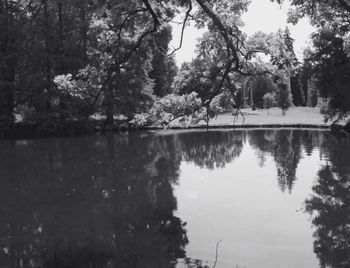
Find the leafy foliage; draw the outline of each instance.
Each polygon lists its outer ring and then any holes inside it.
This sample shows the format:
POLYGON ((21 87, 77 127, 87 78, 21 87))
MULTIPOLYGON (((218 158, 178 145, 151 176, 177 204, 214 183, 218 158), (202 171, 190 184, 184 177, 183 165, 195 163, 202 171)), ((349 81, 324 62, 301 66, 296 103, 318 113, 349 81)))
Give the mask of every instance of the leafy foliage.
POLYGON ((320 31, 314 35, 314 43, 315 51, 312 58, 317 66, 317 71, 316 75, 318 88, 320 89, 321 96, 330 98, 328 105, 328 117, 332 119, 340 119, 346 116, 350 110, 350 87, 349 89, 350 80, 347 74, 350 72, 350 59, 345 49, 344 39, 338 36, 332 31, 325 29, 320 31))
MULTIPOLYGON (((204 108, 199 113, 205 112, 207 119, 224 110, 231 105, 239 106, 239 100, 232 101, 238 94, 244 76, 255 75, 260 72, 273 72, 286 64, 293 53, 284 53, 291 50, 292 41, 287 31, 278 33, 271 41, 267 36, 262 36, 264 47, 249 41, 247 37, 241 30, 242 23, 241 16, 247 9, 249 1, 245 0, 226 1, 186 0, 147 1, 125 0, 83 1, 79 0, 65 1, 45 0, 47 1, 9 1, 0 4, 1 14, 1 30, 5 33, 0 39, 3 48, 1 56, 2 61, 0 78, 1 92, 1 116, 10 118, 4 124, 12 123, 14 111, 27 110, 33 114, 33 121, 44 121, 62 123, 68 120, 86 119, 93 114, 105 115, 108 125, 114 124, 114 116, 121 114, 128 118, 147 112, 159 103, 158 99, 175 92, 186 96, 196 91, 204 108), (197 27, 207 27, 208 31, 198 44, 196 60, 184 65, 173 83, 177 70, 173 56, 170 56, 169 45, 171 38, 171 28, 168 23, 180 12, 185 12, 184 28, 188 17, 194 18, 197 27), (271 64, 264 65, 257 57, 258 52, 271 53, 273 60, 271 64), (192 11, 192 4, 197 6, 192 11)), ((172 102, 174 106, 182 106, 179 95, 178 101, 172 102)), ((177 117, 176 107, 170 112, 177 117)), ((184 112, 194 113, 191 109, 184 108, 184 112)), ((163 105, 165 115, 169 109, 163 105)))
MULTIPOLYGON (((308 16, 311 20, 312 24, 318 28, 317 32, 313 35, 314 51, 310 52, 306 60, 312 67, 312 71, 310 75, 314 75, 317 79, 317 85, 323 97, 330 98, 327 115, 326 119, 331 119, 337 121, 347 116, 350 110, 349 103, 349 83, 348 79, 349 67, 349 43, 350 19, 350 2, 341 0, 333 1, 320 0, 322 1, 313 0, 309 1, 303 0, 292 0, 291 4, 293 8, 290 12, 290 21, 296 23, 301 17, 308 16)), ((279 0, 276 2, 283 2, 279 0)))
POLYGON ((253 80, 251 86, 253 93, 253 101, 254 105, 258 108, 264 108, 264 96, 269 93, 273 93, 278 91, 278 87, 276 83, 274 82, 270 76, 260 76, 253 78, 253 80))
POLYGON ((168 56, 167 54, 169 50, 169 43, 172 38, 172 28, 170 25, 166 25, 161 28, 159 32, 153 37, 154 41, 151 45, 153 52, 152 65, 152 69, 149 73, 149 77, 154 81, 153 94, 159 97, 162 97, 168 94, 172 93, 173 87, 172 89, 173 82, 178 70, 175 60, 173 56, 168 56))
POLYGON ((146 113, 136 114, 133 120, 131 120, 131 124, 138 126, 141 126, 149 124, 158 124, 162 125, 167 126, 174 120, 178 119, 181 124, 185 126, 191 123, 192 124, 196 123, 205 118, 205 111, 202 107, 202 102, 198 97, 197 93, 194 92, 189 94, 181 95, 170 94, 154 102, 150 110, 146 113))

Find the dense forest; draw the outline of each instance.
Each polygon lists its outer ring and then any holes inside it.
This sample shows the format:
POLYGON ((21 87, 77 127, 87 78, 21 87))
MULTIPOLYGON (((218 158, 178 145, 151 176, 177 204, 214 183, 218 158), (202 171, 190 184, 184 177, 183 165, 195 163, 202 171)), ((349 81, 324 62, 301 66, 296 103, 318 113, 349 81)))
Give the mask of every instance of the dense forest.
POLYGON ((217 114, 234 108, 238 109, 249 105, 253 108, 280 107, 284 113, 291 105, 302 106, 315 106, 321 96, 326 100, 321 110, 327 118, 337 121, 347 116, 350 109, 349 73, 350 69, 350 2, 345 0, 320 1, 292 0, 289 15, 289 23, 297 23, 300 18, 308 17, 317 30, 312 36, 313 46, 305 50, 302 62, 296 58, 293 47, 294 42, 288 28, 269 34, 260 32, 248 37, 242 30, 241 16, 248 8, 249 0, 219 0, 215 1, 201 0, 42 0, 2 0, 0 4, 0 123, 1 133, 6 133, 16 125, 23 123, 49 129, 64 126, 71 122, 89 122, 93 120, 103 121, 104 126, 111 127, 122 122, 130 126, 140 126, 150 124, 168 124, 176 119, 185 124, 209 119, 217 114), (173 55, 182 47, 183 33, 190 22, 207 30, 198 42, 196 58, 178 68, 173 55), (177 48, 170 49, 173 22, 182 24, 181 40, 177 48), (263 61, 261 55, 269 56, 270 61, 263 61))

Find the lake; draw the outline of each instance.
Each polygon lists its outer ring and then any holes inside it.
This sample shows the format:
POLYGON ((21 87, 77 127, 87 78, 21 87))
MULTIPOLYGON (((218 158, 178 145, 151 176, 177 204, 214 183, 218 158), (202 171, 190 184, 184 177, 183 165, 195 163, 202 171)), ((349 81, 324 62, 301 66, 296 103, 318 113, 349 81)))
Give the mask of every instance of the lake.
POLYGON ((146 267, 277 268, 350 267, 350 138, 332 135, 329 131, 290 129, 261 129, 255 130, 137 132, 99 136, 8 141, 0 141, 0 267, 146 267))

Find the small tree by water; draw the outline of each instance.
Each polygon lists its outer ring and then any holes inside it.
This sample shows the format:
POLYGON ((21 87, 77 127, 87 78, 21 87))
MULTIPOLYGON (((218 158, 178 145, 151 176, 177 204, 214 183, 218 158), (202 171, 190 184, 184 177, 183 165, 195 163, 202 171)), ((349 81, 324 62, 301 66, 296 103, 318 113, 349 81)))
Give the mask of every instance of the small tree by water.
POLYGON ((276 99, 277 105, 280 109, 281 108, 283 116, 285 115, 286 111, 290 108, 291 104, 291 95, 286 84, 282 83, 278 85, 279 89, 276 95, 276 99))

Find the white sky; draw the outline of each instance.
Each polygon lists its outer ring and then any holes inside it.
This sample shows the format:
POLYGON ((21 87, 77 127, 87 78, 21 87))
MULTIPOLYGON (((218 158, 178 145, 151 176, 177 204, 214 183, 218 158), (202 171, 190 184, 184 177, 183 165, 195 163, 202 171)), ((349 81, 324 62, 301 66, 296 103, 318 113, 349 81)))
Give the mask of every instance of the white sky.
MULTIPOLYGON (((283 29, 288 25, 292 36, 295 40, 295 51, 299 59, 302 59, 302 54, 303 48, 307 47, 310 41, 309 35, 315 30, 309 23, 307 19, 301 20, 297 25, 287 24, 287 12, 289 7, 288 0, 281 6, 268 0, 251 0, 251 3, 246 14, 244 14, 242 18, 245 24, 243 31, 250 35, 258 31, 262 31, 267 33, 276 32, 279 28, 283 29)), ((202 35, 204 31, 203 29, 199 30, 192 25, 191 25, 186 28, 182 47, 176 54, 176 61, 179 66, 185 61, 190 61, 195 55, 194 51, 196 44, 196 39, 202 35)), ((178 47, 180 38, 181 29, 181 25, 173 24, 173 39, 171 43, 171 47, 178 47)), ((176 19, 181 21, 181 18, 176 19)))

